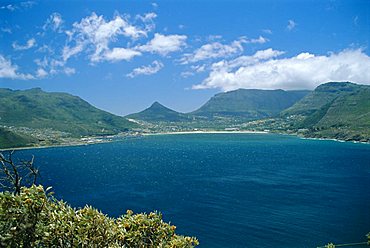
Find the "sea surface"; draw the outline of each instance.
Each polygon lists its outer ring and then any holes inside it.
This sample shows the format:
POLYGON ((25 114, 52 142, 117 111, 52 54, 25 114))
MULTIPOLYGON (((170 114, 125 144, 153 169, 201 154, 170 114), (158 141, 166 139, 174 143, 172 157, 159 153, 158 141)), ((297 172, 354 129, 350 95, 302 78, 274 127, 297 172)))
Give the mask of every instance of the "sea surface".
POLYGON ((198 237, 202 248, 235 247, 293 248, 322 246, 329 242, 342 243, 366 241, 365 234, 370 232, 370 145, 316 140, 306 140, 291 136, 268 134, 185 134, 148 136, 111 143, 82 146, 24 150, 15 153, 23 159, 35 154, 35 163, 40 167, 42 183, 46 186, 52 185, 57 198, 62 198, 76 208, 90 204, 115 218, 130 209, 136 212, 147 212, 158 210, 163 213, 164 220, 176 225, 178 233, 198 237))

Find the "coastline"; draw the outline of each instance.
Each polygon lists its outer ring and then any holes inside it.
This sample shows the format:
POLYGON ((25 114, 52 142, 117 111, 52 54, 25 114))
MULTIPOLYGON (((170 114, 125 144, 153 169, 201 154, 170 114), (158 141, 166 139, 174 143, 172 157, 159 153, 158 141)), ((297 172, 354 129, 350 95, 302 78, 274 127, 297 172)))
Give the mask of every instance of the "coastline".
MULTIPOLYGON (((363 144, 370 145, 370 142, 350 141, 331 138, 304 137, 296 134, 281 133, 265 131, 223 131, 209 130, 205 131, 200 130, 198 131, 190 131, 168 132, 144 133, 132 137, 148 136, 169 135, 175 135, 198 134, 274 134, 294 136, 301 139, 314 140, 329 141, 333 141, 343 143, 348 143, 346 142, 357 144, 363 144)), ((117 140, 107 139, 103 139, 92 142, 79 142, 67 144, 50 145, 42 146, 32 146, 9 148, 0 148, 0 152, 5 151, 20 150, 41 149, 52 148, 65 147, 84 146, 97 144, 101 144, 114 142, 117 140)))
MULTIPOLYGON (((249 134, 255 133, 256 134, 266 134, 270 132, 262 131, 218 131, 212 130, 214 131, 208 130, 210 131, 190 131, 168 132, 147 133, 143 133, 139 136, 145 136, 166 135, 171 135, 192 134, 229 134, 233 133, 234 134, 238 134, 242 133, 249 134)), ((48 145, 44 146, 27 146, 23 147, 7 148, 0 148, 0 152, 3 151, 21 150, 40 149, 51 148, 64 147, 68 147, 81 146, 98 144, 114 142, 114 140, 108 139, 104 139, 94 142, 79 142, 67 144, 48 145)), ((137 136, 131 136, 134 137, 139 137, 137 136)))
POLYGON ((114 142, 114 140, 106 139, 107 140, 102 140, 91 142, 81 142, 69 143, 52 145, 38 146, 27 146, 23 147, 7 148, 0 148, 0 152, 4 151, 21 150, 41 149, 51 148, 66 147, 84 146, 98 144, 109 143, 114 142))
POLYGON ((144 136, 164 135, 172 135, 191 134, 244 134, 267 134, 270 132, 264 131, 222 131, 211 130, 207 131, 188 131, 170 132, 165 132, 151 133, 147 133, 141 134, 144 136))

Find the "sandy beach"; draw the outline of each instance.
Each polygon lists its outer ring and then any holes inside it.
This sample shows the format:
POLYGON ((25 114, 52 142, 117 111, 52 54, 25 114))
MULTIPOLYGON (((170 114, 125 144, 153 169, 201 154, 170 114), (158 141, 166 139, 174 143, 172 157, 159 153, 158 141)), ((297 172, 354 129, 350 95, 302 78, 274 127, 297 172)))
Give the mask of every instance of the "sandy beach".
POLYGON ((198 130, 200 131, 186 131, 172 132, 168 132, 150 133, 146 133, 142 134, 145 136, 154 135, 170 135, 189 134, 266 134, 270 132, 264 131, 204 131, 198 130))

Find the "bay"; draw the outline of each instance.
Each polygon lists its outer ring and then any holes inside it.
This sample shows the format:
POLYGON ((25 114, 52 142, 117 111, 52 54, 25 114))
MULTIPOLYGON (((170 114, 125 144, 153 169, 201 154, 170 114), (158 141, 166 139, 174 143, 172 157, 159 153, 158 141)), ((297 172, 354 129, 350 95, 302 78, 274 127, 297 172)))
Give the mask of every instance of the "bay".
POLYGON ((370 231, 370 146, 365 144, 343 143, 332 141, 306 140, 291 136, 268 134, 184 134, 180 135, 156 135, 110 143, 82 146, 22 150, 16 153, 17 157, 26 159, 33 154, 41 172, 41 183, 47 186, 52 186, 57 198, 65 200, 76 208, 91 205, 112 217, 117 217, 130 209, 136 212, 148 212, 157 210, 163 213, 164 220, 176 225, 178 233, 198 237, 202 247, 315 247, 329 242, 342 243, 364 241, 366 233, 370 231))

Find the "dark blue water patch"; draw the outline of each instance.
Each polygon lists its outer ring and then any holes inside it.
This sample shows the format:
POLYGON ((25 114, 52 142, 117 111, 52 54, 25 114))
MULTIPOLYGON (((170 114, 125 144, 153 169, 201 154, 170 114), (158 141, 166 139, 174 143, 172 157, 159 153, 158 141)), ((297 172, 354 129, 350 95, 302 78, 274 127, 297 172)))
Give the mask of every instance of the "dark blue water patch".
POLYGON ((26 150, 17 152, 17 156, 25 158, 33 153, 42 173, 42 183, 47 186, 52 185, 58 199, 62 198, 75 207, 81 207, 87 204, 98 208, 111 216, 118 216, 129 209, 139 212, 162 211, 165 221, 170 221, 178 227, 178 233, 197 236, 201 243, 200 247, 314 247, 332 242, 342 243, 361 241, 365 239, 364 235, 370 231, 370 146, 362 144, 342 143, 331 141, 305 140, 289 136, 266 134, 192 134, 190 135, 173 135, 151 136, 119 142, 86 146, 26 150))

